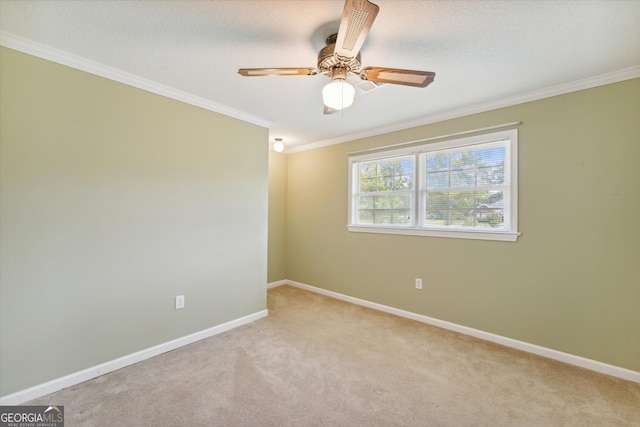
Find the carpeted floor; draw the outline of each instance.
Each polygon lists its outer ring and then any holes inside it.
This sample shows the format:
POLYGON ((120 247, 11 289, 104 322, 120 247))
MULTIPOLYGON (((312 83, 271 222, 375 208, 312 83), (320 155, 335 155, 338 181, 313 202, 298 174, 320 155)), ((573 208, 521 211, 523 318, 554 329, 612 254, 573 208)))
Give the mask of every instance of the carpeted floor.
POLYGON ((65 426, 588 426, 640 426, 640 384, 610 377, 413 321, 361 307, 288 286, 268 290, 269 317, 35 400, 29 404, 59 404, 65 407, 65 426))

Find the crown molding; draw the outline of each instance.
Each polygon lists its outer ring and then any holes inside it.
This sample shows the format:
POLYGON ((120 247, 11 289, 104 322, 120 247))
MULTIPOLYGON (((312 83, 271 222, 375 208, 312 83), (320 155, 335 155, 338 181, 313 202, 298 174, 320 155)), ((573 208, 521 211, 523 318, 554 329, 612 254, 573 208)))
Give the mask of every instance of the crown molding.
POLYGON ((542 99, 628 80, 640 77, 640 65, 638 65, 613 72, 528 92, 521 94, 478 104, 428 116, 417 120, 407 121, 334 138, 305 144, 285 151, 286 154, 306 151, 342 143, 425 125, 485 112, 501 108, 513 106, 542 99))
POLYGON ((61 50, 1 31, 0 32, 0 45, 15 50, 73 68, 115 81, 169 98, 260 126, 269 128, 274 124, 269 121, 191 94, 124 71, 77 56, 65 51, 61 50))
MULTIPOLYGON (((25 53, 96 75, 169 98, 264 127, 271 129, 273 122, 194 95, 84 58, 0 30, 0 45, 25 53)), ((397 123, 330 139, 312 142, 283 150, 284 155, 301 152, 407 129, 471 115, 573 92, 605 85, 640 77, 640 64, 617 71, 545 88, 491 101, 427 116, 419 119, 397 123)))

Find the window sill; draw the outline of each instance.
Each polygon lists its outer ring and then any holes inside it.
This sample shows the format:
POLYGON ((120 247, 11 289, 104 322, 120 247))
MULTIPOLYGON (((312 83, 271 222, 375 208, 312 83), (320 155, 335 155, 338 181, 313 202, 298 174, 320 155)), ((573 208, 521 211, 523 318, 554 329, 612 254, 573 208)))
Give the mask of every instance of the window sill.
POLYGON ((445 230, 425 229, 397 227, 363 226, 354 226, 350 225, 346 228, 351 232, 406 235, 433 237, 455 238, 498 241, 515 242, 522 233, 516 232, 499 232, 468 230, 445 230))

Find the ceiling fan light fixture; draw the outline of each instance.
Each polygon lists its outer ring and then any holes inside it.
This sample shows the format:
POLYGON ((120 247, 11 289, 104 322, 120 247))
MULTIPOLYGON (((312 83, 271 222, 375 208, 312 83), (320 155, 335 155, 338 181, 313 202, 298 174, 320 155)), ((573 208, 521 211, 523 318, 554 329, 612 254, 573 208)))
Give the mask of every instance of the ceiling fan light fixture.
MULTIPOLYGON (((241 76, 292 75, 314 75, 321 74, 331 78, 331 83, 327 84, 323 89, 324 114, 331 114, 349 107, 353 104, 356 90, 353 85, 347 82, 347 77, 352 74, 359 75, 361 82, 369 82, 369 88, 379 86, 383 84, 390 84, 419 87, 424 88, 434 80, 435 73, 426 71, 376 67, 361 67, 361 59, 360 50, 379 11, 379 7, 368 0, 344 0, 345 2, 338 32, 326 38, 326 45, 318 53, 316 67, 284 68, 243 68, 238 71, 241 76)), ((361 89, 361 85, 355 84, 361 89)))
POLYGON ((324 105, 335 110, 339 110, 350 107, 353 103, 355 95, 355 88, 350 84, 341 79, 335 79, 324 87, 322 92, 324 105))

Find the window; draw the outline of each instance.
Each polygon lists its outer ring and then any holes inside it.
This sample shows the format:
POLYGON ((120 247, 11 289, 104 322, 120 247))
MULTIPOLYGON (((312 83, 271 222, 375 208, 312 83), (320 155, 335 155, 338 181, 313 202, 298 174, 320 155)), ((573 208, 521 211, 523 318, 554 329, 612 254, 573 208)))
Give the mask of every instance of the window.
POLYGON ((478 136, 433 143, 354 156, 349 159, 350 178, 349 231, 497 240, 515 241, 519 234, 517 230, 517 129, 478 136))
POLYGON ((415 195, 414 186, 414 157, 407 155, 363 162, 358 165, 358 184, 357 215, 358 224, 366 224, 407 225, 413 223, 411 221, 415 195))

